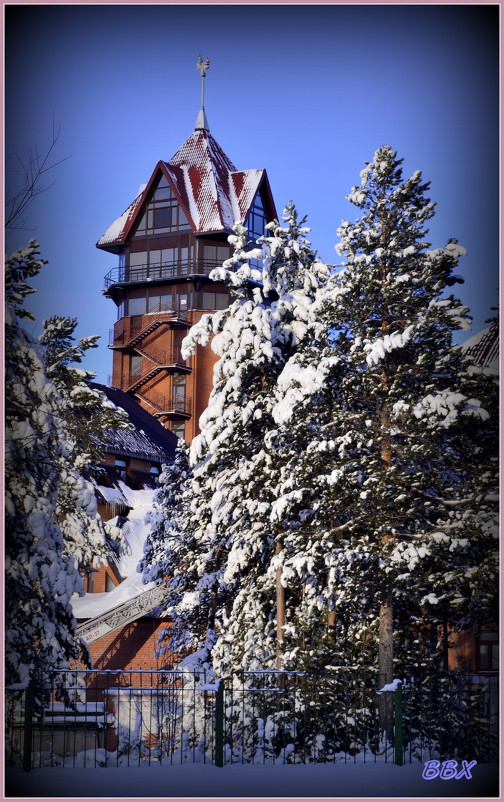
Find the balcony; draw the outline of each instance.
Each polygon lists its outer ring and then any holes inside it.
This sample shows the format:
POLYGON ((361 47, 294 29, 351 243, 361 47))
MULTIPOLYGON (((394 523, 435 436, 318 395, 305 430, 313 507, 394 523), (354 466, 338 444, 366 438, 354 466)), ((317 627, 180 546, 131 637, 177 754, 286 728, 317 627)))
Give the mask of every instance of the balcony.
POLYGON ((208 276, 214 268, 221 266, 220 262, 204 260, 187 260, 174 263, 169 263, 132 266, 121 266, 113 268, 104 278, 104 294, 107 295, 109 290, 116 285, 121 286, 154 282, 159 282, 192 276, 208 276))
POLYGON ((165 417, 171 420, 188 420, 191 416, 191 399, 175 395, 172 398, 166 397, 154 391, 149 391, 148 394, 137 394, 137 397, 148 404, 152 411, 153 417, 165 417))

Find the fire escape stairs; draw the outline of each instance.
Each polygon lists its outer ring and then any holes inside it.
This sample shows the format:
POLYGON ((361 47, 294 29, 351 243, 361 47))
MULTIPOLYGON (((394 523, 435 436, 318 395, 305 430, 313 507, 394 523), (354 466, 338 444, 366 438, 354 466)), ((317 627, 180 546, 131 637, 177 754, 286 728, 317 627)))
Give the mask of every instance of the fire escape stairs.
POLYGON ((149 325, 140 331, 136 334, 128 341, 121 347, 125 348, 134 348, 147 336, 156 330, 160 326, 167 323, 169 321, 157 319, 152 321, 149 325))
POLYGON ((111 343, 108 347, 122 350, 136 348, 137 344, 162 325, 166 325, 175 328, 189 328, 191 324, 189 321, 181 317, 176 313, 171 312, 158 315, 144 328, 137 332, 126 341, 119 344, 114 343, 117 336, 111 332, 111 343))
POLYGON ((135 351, 149 360, 152 364, 147 370, 135 377, 130 376, 130 380, 133 379, 126 389, 126 393, 134 392, 147 383, 160 372, 166 370, 175 370, 182 373, 187 373, 191 372, 191 368, 184 362, 180 360, 177 349, 166 354, 162 360, 147 351, 138 347, 137 344, 135 351))
POLYGON ((165 365, 155 364, 144 373, 135 377, 134 381, 126 388, 125 392, 130 393, 134 392, 140 388, 162 371, 167 369, 169 366, 165 365))

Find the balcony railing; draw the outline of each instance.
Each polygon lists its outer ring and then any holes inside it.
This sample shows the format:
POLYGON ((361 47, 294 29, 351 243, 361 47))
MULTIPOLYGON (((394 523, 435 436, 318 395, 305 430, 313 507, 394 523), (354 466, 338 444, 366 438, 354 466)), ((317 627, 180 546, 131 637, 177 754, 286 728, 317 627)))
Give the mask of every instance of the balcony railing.
POLYGON ((141 398, 149 404, 153 409, 153 413, 156 417, 161 415, 165 415, 172 418, 189 418, 191 415, 191 398, 183 398, 176 396, 171 398, 162 395, 152 390, 146 394, 142 394, 141 398))
POLYGON ((115 284, 131 284, 170 279, 192 275, 209 275, 213 269, 220 266, 222 262, 203 260, 187 260, 174 263, 162 263, 134 266, 121 266, 113 268, 104 278, 104 289, 107 290, 115 284))
POLYGON ((168 349, 149 345, 144 348, 136 347, 136 350, 152 362, 153 362, 164 367, 178 367, 182 369, 187 369, 186 361, 182 358, 180 349, 176 348, 172 349, 168 349))

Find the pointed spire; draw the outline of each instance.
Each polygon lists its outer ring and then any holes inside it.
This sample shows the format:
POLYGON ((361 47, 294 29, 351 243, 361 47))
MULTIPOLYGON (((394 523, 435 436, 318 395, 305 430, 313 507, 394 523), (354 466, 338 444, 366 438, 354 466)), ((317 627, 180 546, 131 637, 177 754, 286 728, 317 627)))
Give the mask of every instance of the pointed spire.
POLYGON ((196 67, 200 73, 202 81, 201 102, 201 108, 198 115, 195 126, 195 130, 204 130, 209 131, 209 126, 204 107, 204 97, 205 79, 206 73, 210 66, 210 62, 208 58, 204 60, 202 58, 199 54, 196 67))

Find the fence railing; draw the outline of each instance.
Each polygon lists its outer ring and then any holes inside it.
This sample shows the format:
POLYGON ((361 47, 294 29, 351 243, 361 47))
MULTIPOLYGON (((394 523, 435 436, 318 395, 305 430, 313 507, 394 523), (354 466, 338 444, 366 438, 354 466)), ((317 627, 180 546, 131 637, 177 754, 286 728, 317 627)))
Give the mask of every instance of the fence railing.
POLYGON ((200 671, 79 671, 55 672, 53 686, 40 690, 11 688, 6 691, 6 765, 20 765, 27 769, 45 766, 132 766, 158 764, 207 762, 219 766, 232 763, 294 763, 387 762, 400 764, 437 759, 496 761, 498 753, 498 677, 448 675, 435 682, 415 678, 407 679, 394 691, 386 691, 394 699, 395 717, 393 737, 385 736, 380 720, 375 674, 345 667, 318 676, 304 672, 246 671, 221 680, 200 671))

